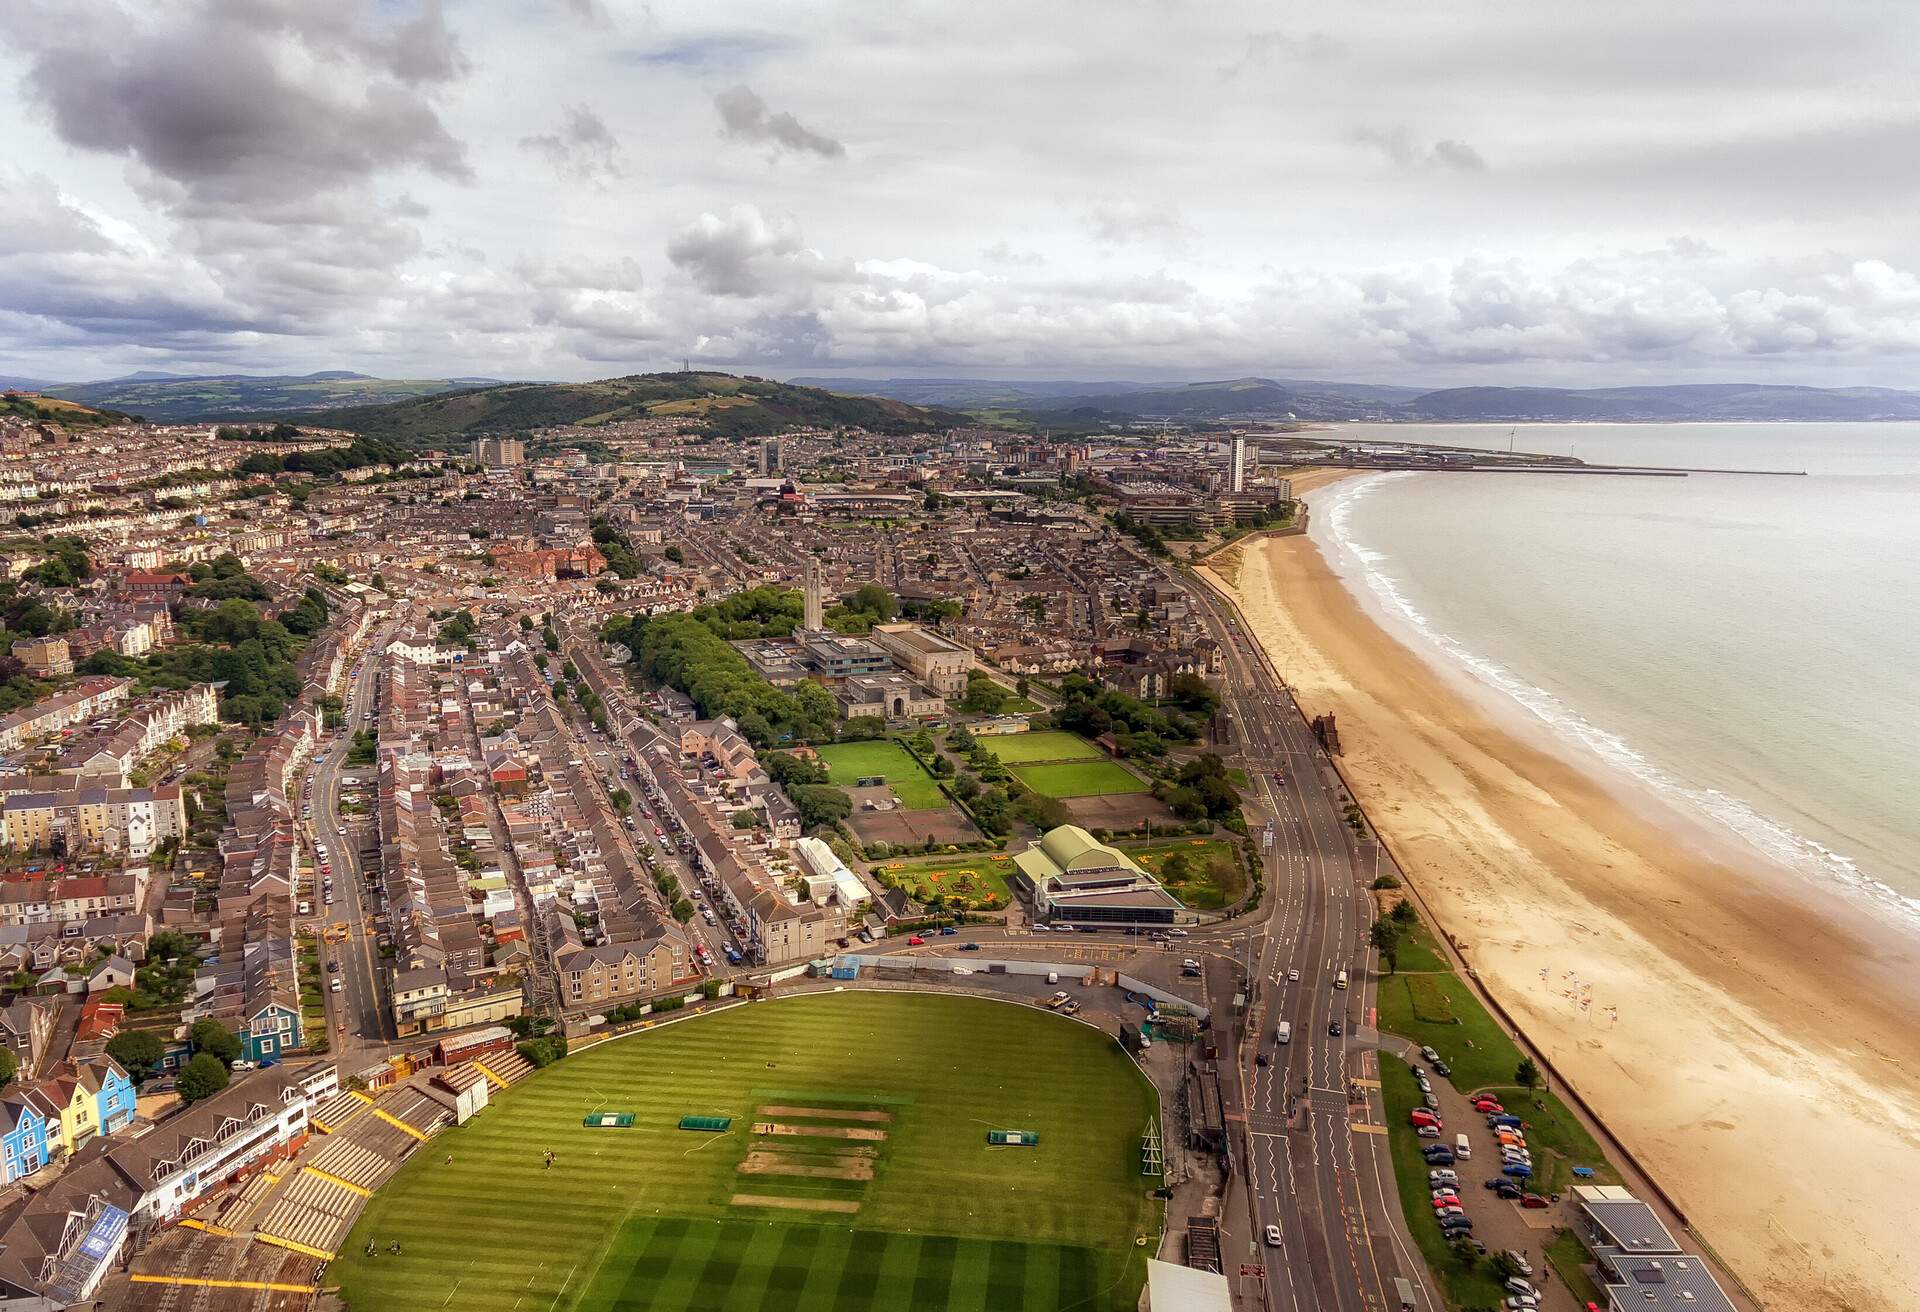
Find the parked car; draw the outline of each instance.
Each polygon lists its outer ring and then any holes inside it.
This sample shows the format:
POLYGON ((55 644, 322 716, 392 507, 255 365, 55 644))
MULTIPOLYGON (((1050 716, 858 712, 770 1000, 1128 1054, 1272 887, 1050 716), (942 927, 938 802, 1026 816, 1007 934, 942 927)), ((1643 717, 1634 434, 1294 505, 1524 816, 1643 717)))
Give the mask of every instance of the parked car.
POLYGON ((1456 1204, 1448 1204, 1446 1205, 1436 1205, 1435 1215, 1443 1225, 1450 1220, 1465 1219, 1465 1210, 1456 1204))
POLYGON ((1538 1293, 1536 1289, 1527 1279, 1520 1277, 1510 1277, 1503 1282, 1503 1288, 1510 1294, 1537 1297, 1538 1293))
POLYGON ((1437 1073, 1444 1077, 1450 1077, 1451 1072, 1448 1064, 1441 1060, 1435 1059, 1431 1064, 1433 1070, 1437 1073))
POLYGON ((1442 1132, 1439 1128, 1431 1125, 1417 1125, 1416 1130, 1417 1137, 1435 1139, 1440 1137, 1442 1132))
POLYGON ((1423 1046, 1420 1051, 1423 1058, 1430 1063, 1440 1060, 1439 1056, 1435 1050, 1430 1047, 1423 1046))
POLYGON ((916 934, 908 936, 908 944, 911 946, 924 946, 926 941, 922 936, 916 934))
POLYGON ((1533 1268, 1524 1254, 1518 1250, 1504 1250, 1504 1255, 1508 1258, 1523 1277, 1530 1277, 1533 1273, 1533 1268))
POLYGON ((951 926, 944 926, 938 932, 943 936, 954 936, 957 932, 955 928, 951 926))
POLYGON ((1520 1201, 1523 1208, 1536 1210, 1545 1209, 1550 1206, 1550 1201, 1544 1196, 1532 1193, 1526 1193, 1520 1201))
POLYGON ((1455 1171, 1443 1168, 1430 1170, 1429 1175, 1430 1187, 1453 1186, 1458 1185, 1458 1176, 1455 1171))
POLYGON ((1458 1201, 1457 1191, 1451 1187, 1433 1187, 1430 1192, 1433 1200, 1438 1201, 1444 1199, 1457 1203, 1458 1201))
POLYGON ((1409 1115, 1410 1122, 1417 1125, 1422 1124, 1440 1124, 1440 1118, 1432 1112, 1422 1108, 1415 1108, 1410 1110, 1409 1115))
POLYGON ((1503 1165, 1502 1174, 1521 1179, 1528 1178, 1533 1174, 1530 1164, 1510 1162, 1503 1165))
POLYGON ((1442 1166, 1451 1165, 1455 1162, 1455 1158, 1451 1150, 1443 1145, 1429 1145, 1426 1154, 1426 1159, 1430 1166, 1442 1166))
POLYGON ((981 944, 976 941, 970 941, 960 945, 959 951, 976 952, 981 950, 981 944))
POLYGON ((1471 1233, 1473 1226, 1472 1218, 1464 1216, 1442 1218, 1440 1228, 1450 1236, 1471 1233))
POLYGON ((1524 1191, 1510 1179, 1502 1178, 1488 1182, 1494 1186, 1495 1197, 1504 1200, 1517 1200, 1522 1196, 1524 1191))

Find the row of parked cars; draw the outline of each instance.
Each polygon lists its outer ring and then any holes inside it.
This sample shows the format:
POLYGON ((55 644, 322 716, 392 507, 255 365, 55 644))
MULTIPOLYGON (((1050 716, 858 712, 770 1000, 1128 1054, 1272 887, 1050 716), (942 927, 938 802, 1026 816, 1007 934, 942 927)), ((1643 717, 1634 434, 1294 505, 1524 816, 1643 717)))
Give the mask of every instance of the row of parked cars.
MULTIPOLYGON (((1442 1139, 1444 1125, 1426 1068, 1410 1061, 1409 1067, 1422 1092, 1426 1106, 1410 1110, 1409 1117, 1419 1137, 1435 1140, 1422 1149, 1429 1168, 1430 1196, 1437 1222, 1449 1240, 1463 1240, 1484 1255, 1486 1246, 1473 1238, 1473 1224, 1459 1192, 1460 1181, 1455 1164, 1472 1158, 1472 1148, 1466 1133, 1457 1133, 1451 1145, 1442 1139)), ((1475 1110, 1483 1114, 1501 1155, 1500 1173, 1484 1181, 1483 1187, 1504 1199, 1512 1199, 1529 1208, 1546 1208, 1550 1200, 1525 1190, 1521 1183, 1532 1176, 1533 1165, 1521 1118, 1506 1111, 1497 1098, 1484 1093, 1471 1100, 1475 1110)), ((1505 1308, 1512 1312, 1532 1312, 1539 1307, 1540 1294, 1527 1278, 1533 1272, 1524 1255, 1510 1249, 1507 1254, 1520 1274, 1504 1280, 1505 1308)), ((1431 1047, 1420 1050, 1432 1072, 1446 1076, 1450 1071, 1431 1047)))

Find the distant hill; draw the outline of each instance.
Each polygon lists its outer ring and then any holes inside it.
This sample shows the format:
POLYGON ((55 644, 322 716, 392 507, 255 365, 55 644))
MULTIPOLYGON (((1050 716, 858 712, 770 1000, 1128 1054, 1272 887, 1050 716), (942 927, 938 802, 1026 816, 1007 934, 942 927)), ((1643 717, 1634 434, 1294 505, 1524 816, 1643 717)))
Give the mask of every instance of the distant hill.
POLYGON ((571 424, 593 426, 627 418, 679 416, 734 435, 770 434, 800 426, 854 426, 887 433, 934 431, 970 422, 964 414, 912 405, 892 399, 849 396, 825 390, 714 372, 674 372, 636 375, 581 383, 509 383, 388 404, 330 411, 311 420, 410 445, 571 424))
POLYGON ((184 376, 145 372, 117 379, 46 387, 45 392, 93 406, 108 407, 166 424, 318 412, 433 395, 491 380, 391 380, 345 371, 328 371, 301 376, 222 375, 184 376))
POLYGON ((7 375, 0 375, 0 391, 13 390, 38 391, 52 384, 42 380, 38 380, 24 377, 7 375))
POLYGON ((0 390, 0 418, 11 417, 25 419, 41 424, 69 428, 102 427, 127 421, 129 416, 113 411, 94 408, 61 398, 10 390, 0 390))
POLYGON ((905 378, 877 379, 831 377, 797 377, 787 380, 794 385, 819 388, 852 395, 887 397, 920 405, 972 409, 1020 408, 1061 397, 1151 391, 1160 384, 1132 382, 1016 381, 951 378, 929 379, 905 378))

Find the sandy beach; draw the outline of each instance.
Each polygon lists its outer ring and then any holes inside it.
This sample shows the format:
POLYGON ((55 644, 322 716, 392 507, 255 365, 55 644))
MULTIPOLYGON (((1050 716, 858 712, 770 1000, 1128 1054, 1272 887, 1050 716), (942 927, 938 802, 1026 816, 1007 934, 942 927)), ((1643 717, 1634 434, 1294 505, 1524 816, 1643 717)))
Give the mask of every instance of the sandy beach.
MULTIPOLYGON (((1920 945, 1872 919, 1866 909, 1685 828, 1680 819, 1510 720, 1458 674, 1439 671, 1371 619, 1306 536, 1259 539, 1217 556, 1207 573, 1235 599, 1307 713, 1334 712, 1343 742, 1343 767, 1386 844, 1492 992, 1685 1211, 1702 1239, 1771 1308, 1920 1309, 1920 1252, 1912 1241, 1912 1186, 1920 1180, 1920 1029, 1911 1020, 1920 989, 1920 945)), ((1296 478, 1299 493, 1344 476, 1336 472, 1296 478)))

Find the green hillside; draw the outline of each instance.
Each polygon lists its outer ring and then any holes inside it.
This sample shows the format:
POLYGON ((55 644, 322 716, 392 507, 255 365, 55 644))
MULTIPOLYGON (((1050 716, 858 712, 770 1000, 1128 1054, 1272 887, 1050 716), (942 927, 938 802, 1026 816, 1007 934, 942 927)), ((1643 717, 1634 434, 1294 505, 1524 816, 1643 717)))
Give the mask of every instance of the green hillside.
POLYGON ((160 423, 196 422, 203 419, 248 417, 303 412, 323 412, 338 408, 393 402, 446 392, 479 380, 436 379, 414 380, 381 379, 353 373, 333 372, 298 376, 229 375, 180 377, 142 376, 96 382, 64 384, 46 390, 49 394, 97 407, 110 407, 160 423))
POLYGON ((68 428, 102 427, 126 421, 128 416, 114 411, 98 409, 58 397, 14 392, 0 393, 0 417, 16 417, 47 425, 68 428))
POLYGON ((413 444, 571 424, 593 426, 629 418, 684 417, 688 423, 732 435, 769 434, 800 426, 849 426, 890 433, 933 431, 968 422, 965 416, 882 398, 855 397, 755 378, 708 372, 673 372, 638 375, 580 383, 511 383, 385 405, 332 411, 311 419, 372 436, 413 444))

